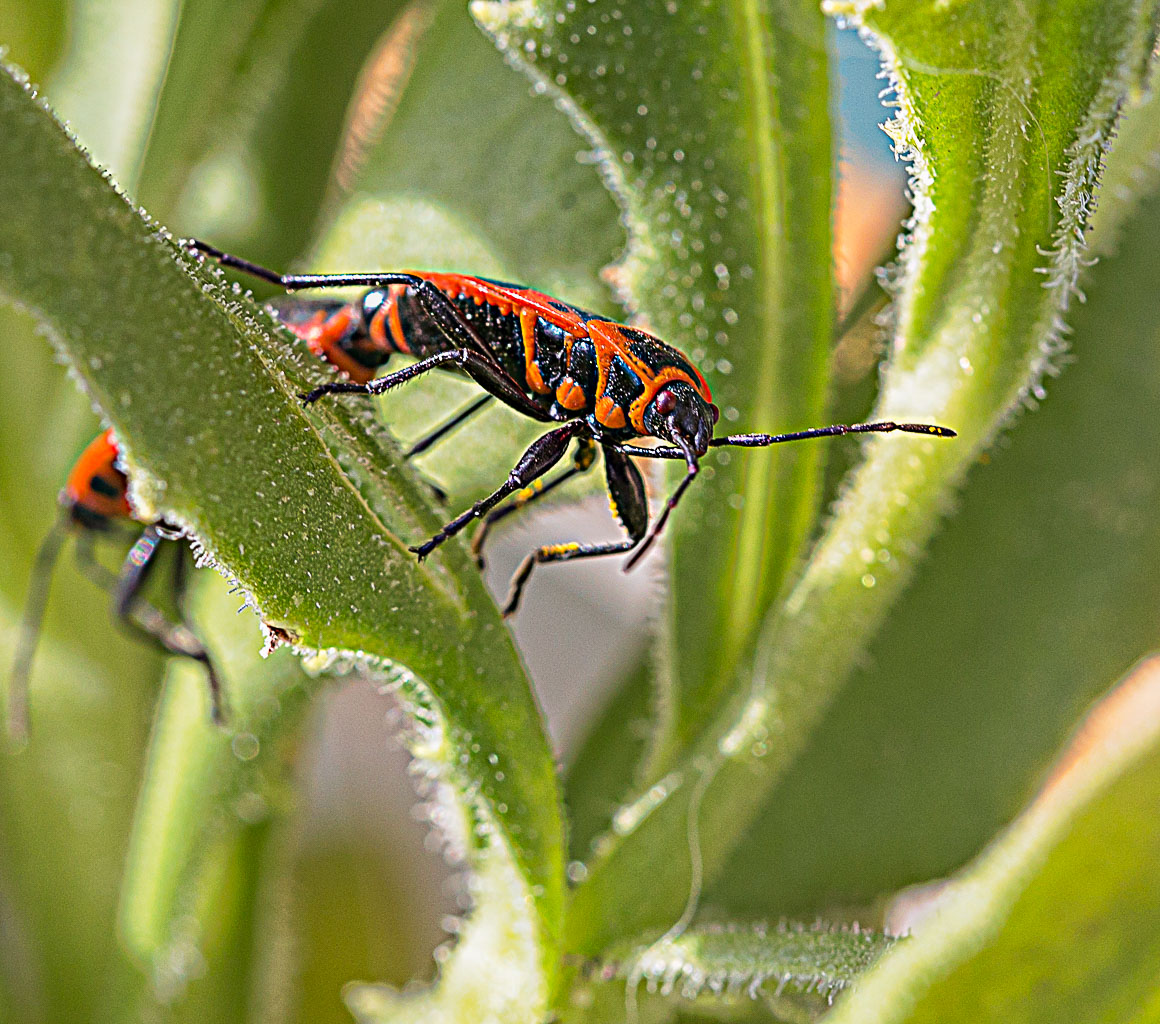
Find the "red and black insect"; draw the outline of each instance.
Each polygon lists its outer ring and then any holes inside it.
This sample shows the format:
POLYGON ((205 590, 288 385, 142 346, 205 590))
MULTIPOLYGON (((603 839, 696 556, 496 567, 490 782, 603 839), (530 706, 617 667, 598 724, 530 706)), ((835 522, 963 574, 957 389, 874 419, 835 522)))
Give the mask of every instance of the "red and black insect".
POLYGON ((632 568, 655 540, 712 446, 762 447, 790 441, 844 434, 899 431, 939 437, 956 436, 950 428, 927 424, 884 422, 831 426, 783 434, 743 434, 713 437, 719 414, 703 376, 681 352, 651 335, 521 286, 462 274, 413 272, 283 275, 195 240, 187 244, 221 263, 292 291, 317 288, 359 287, 369 289, 351 303, 317 301, 296 307, 299 316, 310 310, 313 335, 302 334, 314 350, 347 371, 352 380, 325 384, 302 396, 307 404, 333 393, 381 394, 436 368, 453 369, 473 379, 487 393, 414 448, 413 454, 459 424, 493 398, 534 419, 556 424, 530 446, 500 488, 448 523, 428 541, 410 549, 421 559, 476 519, 484 520, 472 546, 478 559, 487 531, 495 521, 593 465, 596 444, 602 449, 612 508, 628 535, 624 540, 600 544, 567 543, 542 546, 527 557, 514 575, 504 614, 514 613, 534 565, 632 551, 625 568, 632 568), (650 526, 643 478, 629 456, 685 460, 687 472, 650 526), (417 358, 414 364, 374 379, 374 373, 396 353, 417 358), (560 462, 573 441, 577 442, 571 466, 541 486, 540 478, 560 462), (670 444, 648 449, 625 442, 651 437, 670 444))
POLYGON ((168 653, 190 658, 204 665, 208 680, 214 721, 224 721, 222 686, 209 654, 184 614, 184 600, 188 568, 185 551, 175 552, 169 590, 179 617, 175 622, 144 598, 143 589, 157 563, 159 550, 178 532, 163 522, 145 525, 137 524, 128 499, 128 479, 118 465, 119 451, 111 431, 104 431, 87 446, 74 465, 59 496, 60 514, 56 525, 42 543, 37 556, 9 690, 9 731, 18 738, 27 733, 27 686, 40 627, 47 602, 52 569, 66 536, 75 533, 78 564, 93 581, 111 593, 114 612, 118 620, 141 638, 168 653), (135 528, 136 538, 118 573, 110 570, 95 559, 94 542, 98 537, 135 528))

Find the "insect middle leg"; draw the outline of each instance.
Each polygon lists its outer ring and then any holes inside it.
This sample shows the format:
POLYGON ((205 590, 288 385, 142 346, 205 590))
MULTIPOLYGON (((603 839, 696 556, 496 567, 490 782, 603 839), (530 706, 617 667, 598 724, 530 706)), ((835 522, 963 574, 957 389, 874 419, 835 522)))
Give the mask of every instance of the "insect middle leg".
POLYGON ((130 551, 112 587, 115 613, 119 620, 162 650, 175 655, 187 657, 202 664, 206 672, 210 692, 213 721, 219 725, 225 722, 223 688, 207 649, 185 619, 184 602, 185 580, 184 551, 178 551, 172 586, 173 598, 181 619, 175 623, 142 597, 142 590, 155 565, 156 551, 163 538, 156 526, 148 526, 130 551))
POLYGON ((631 551, 645 536, 648 530, 648 511, 646 491, 640 473, 628 457, 610 446, 602 446, 605 459, 606 478, 613 513, 629 535, 625 540, 594 544, 584 544, 573 542, 541 546, 527 556, 514 573, 502 614, 507 618, 517 611, 525 587, 536 565, 597 557, 631 551))
POLYGON ((595 461, 595 443, 589 438, 581 437, 573 457, 573 465, 545 483, 537 481, 514 496, 510 502, 488 513, 472 540, 471 551, 480 569, 484 568, 483 547, 492 527, 507 516, 549 493, 569 480, 589 470, 595 461))
POLYGON ((563 456, 573 438, 584 428, 581 421, 574 421, 548 432, 533 442, 510 473, 506 482, 491 495, 475 503, 472 507, 450 522, 424 544, 409 548, 422 560, 441 544, 461 531, 474 520, 484 516, 508 495, 527 487, 555 465, 563 456))

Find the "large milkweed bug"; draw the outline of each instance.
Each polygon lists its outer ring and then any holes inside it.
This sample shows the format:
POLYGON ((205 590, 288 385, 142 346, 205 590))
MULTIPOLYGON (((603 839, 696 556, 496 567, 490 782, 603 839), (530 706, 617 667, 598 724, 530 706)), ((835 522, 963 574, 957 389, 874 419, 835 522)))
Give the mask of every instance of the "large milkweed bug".
POLYGON ((42 619, 47 603, 52 570, 67 535, 75 534, 78 561, 87 576, 111 594, 116 618, 140 637, 171 654, 188 657, 202 664, 207 675, 214 721, 224 722, 223 695, 219 677, 204 645, 186 619, 183 604, 188 569, 184 551, 177 551, 170 585, 173 604, 179 616, 175 622, 143 597, 143 588, 157 563, 158 551, 175 532, 164 523, 137 524, 128 499, 128 479, 118 465, 120 452, 111 431, 104 431, 87 446, 74 465, 59 496, 60 513, 56 524, 44 540, 37 555, 9 689, 8 721, 10 734, 19 740, 27 734, 27 686, 42 619), (137 536, 118 573, 112 572, 94 558, 94 540, 99 536, 136 526, 137 536))
POLYGON ((493 397, 528 417, 555 425, 529 447, 501 487, 449 522, 429 540, 410 549, 421 559, 477 519, 484 519, 473 547, 480 564, 483 539, 492 523, 593 466, 596 445, 602 450, 611 505, 627 535, 624 540, 599 544, 562 543, 539 547, 517 568, 504 609, 505 616, 514 613, 534 565, 631 552, 624 569, 633 567, 662 532, 668 517, 698 473, 701 459, 712 446, 760 447, 823 436, 901 431, 937 437, 955 437, 953 429, 930 424, 885 422, 830 426, 782 434, 743 434, 713 437, 719 414, 703 376, 682 352, 641 330, 609 320, 526 287, 463 274, 416 272, 284 275, 192 239, 186 246, 230 267, 292 291, 319 288, 361 287, 366 290, 352 302, 317 302, 317 334, 310 346, 350 373, 351 380, 322 385, 302 397, 307 405, 326 395, 342 393, 382 394, 435 368, 458 370, 479 384, 487 394, 448 423, 455 427, 493 397), (644 480, 629 456, 685 460, 686 473, 650 526, 644 480), (374 372, 395 353, 417 358, 414 364, 374 379, 374 372), (540 478, 560 462, 573 440, 577 443, 571 466, 540 487, 540 478), (650 437, 670 444, 649 449, 624 442, 650 437))

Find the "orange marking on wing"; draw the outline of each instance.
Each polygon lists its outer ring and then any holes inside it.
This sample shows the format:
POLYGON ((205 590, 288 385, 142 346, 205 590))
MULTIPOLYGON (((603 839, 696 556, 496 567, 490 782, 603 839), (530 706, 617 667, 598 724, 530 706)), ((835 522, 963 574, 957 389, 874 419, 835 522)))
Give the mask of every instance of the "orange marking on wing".
POLYGON ((453 296, 461 294, 469 296, 478 303, 486 302, 497 307, 505 315, 515 310, 532 309, 540 317, 573 335, 581 337, 586 334, 583 318, 572 309, 560 310, 554 304, 555 300, 550 296, 531 289, 502 286, 486 280, 466 275, 437 273, 419 275, 426 278, 447 294, 453 296))
MULTIPOLYGON (((406 285, 394 285, 389 289, 385 312, 391 335, 391 340, 396 350, 403 354, 411 354, 411 349, 402 326, 399 310, 399 299, 406 290, 406 285)), ((380 310, 379 316, 376 316, 376 320, 381 318, 384 310, 380 310)))
POLYGON ((539 320, 539 316, 532 308, 525 308, 520 311, 520 326, 525 358, 525 379, 528 386, 533 392, 540 394, 550 394, 550 389, 545 383, 535 357, 535 334, 536 326, 539 320))
POLYGON ((132 512, 127 496, 127 477, 115 464, 120 454, 110 429, 105 431, 91 442, 80 455, 69 474, 61 494, 62 503, 79 505, 105 518, 132 518, 132 512), (92 480, 99 476, 120 492, 115 496, 103 495, 92 488, 92 480))
POLYGON ((570 377, 565 377, 561 382, 556 391, 556 401, 565 409, 576 412, 585 408, 587 404, 587 399, 581 387, 570 377))
POLYGON ((305 340, 311 352, 323 359, 358 383, 367 383, 375 373, 359 363, 349 354, 343 351, 339 344, 349 331, 354 315, 350 306, 345 306, 328 317, 321 311, 304 324, 293 329, 305 340))
POLYGON ((608 395, 603 395, 597 401, 595 408, 595 415, 598 422, 610 428, 618 429, 626 426, 626 418, 623 409, 618 405, 608 395))

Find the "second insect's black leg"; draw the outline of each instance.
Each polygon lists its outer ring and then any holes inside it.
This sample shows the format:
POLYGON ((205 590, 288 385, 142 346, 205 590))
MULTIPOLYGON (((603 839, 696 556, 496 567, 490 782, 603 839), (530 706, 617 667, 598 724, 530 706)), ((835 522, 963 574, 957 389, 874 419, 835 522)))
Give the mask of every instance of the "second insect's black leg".
MULTIPOLYGON (((154 566, 157 549, 163 538, 155 526, 148 526, 131 549, 113 586, 114 610, 119 619, 166 652, 190 658, 202 664, 206 672, 210 691, 213 720, 220 725, 225 721, 223 694, 221 683, 205 646, 184 620, 184 566, 175 570, 173 596, 183 620, 172 623, 154 606, 142 598, 141 592, 154 566)), ((185 556, 180 550, 177 554, 179 561, 185 556)))
POLYGON ((604 445, 606 478, 612 510, 628 534, 625 540, 595 544, 582 544, 574 542, 546 545, 535 550, 524 559, 512 577, 508 597, 502 612, 508 618, 517 610, 525 587, 536 565, 575 560, 628 552, 638 545, 648 531, 648 511, 646 491, 640 473, 630 459, 614 448, 604 445))
POLYGON ((446 540, 460 532, 473 521, 484 516, 501 501, 510 494, 528 486, 550 469, 563 457, 570 442, 583 427, 582 422, 574 421, 550 431, 533 442, 510 473, 506 482, 490 496, 478 502, 465 512, 447 524, 427 542, 409 549, 422 560, 446 540))

